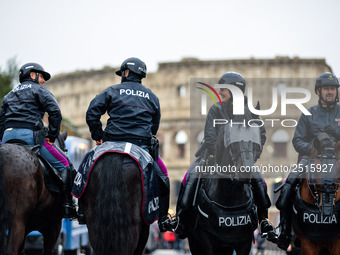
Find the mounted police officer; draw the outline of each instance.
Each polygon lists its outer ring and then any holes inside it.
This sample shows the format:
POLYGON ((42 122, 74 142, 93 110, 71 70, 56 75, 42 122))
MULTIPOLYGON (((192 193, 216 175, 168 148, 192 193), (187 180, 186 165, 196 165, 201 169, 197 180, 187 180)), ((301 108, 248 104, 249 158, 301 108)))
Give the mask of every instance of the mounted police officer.
POLYGON ((53 95, 42 85, 51 78, 50 74, 44 70, 42 66, 36 63, 27 63, 20 68, 19 79, 21 83, 9 92, 4 98, 0 114, 0 130, 4 130, 2 141, 3 144, 11 140, 21 140, 30 145, 41 144, 40 153, 54 168, 60 172, 63 182, 63 190, 65 198, 64 211, 64 218, 75 218, 77 214, 72 201, 71 191, 72 185, 72 168, 66 156, 54 143, 60 132, 60 128, 62 117, 58 104, 53 95), (42 119, 46 111, 48 114, 48 121, 49 123, 47 132, 46 134, 42 119))
MULTIPOLYGON (((325 72, 316 79, 315 88, 315 93, 319 96, 318 104, 308 109, 311 115, 306 115, 302 114, 298 122, 293 139, 293 145, 296 151, 299 153, 298 160, 300 164, 307 159, 303 156, 309 155, 313 145, 314 139, 324 132, 327 126, 335 128, 335 130, 339 127, 340 117, 340 107, 338 103, 339 99, 338 94, 339 82, 337 78, 333 73, 325 72)), ((291 238, 291 224, 292 202, 299 180, 299 172, 292 172, 289 175, 284 185, 280 195, 276 203, 276 207, 280 210, 280 222, 281 232, 278 241, 278 245, 281 249, 286 250, 290 244, 291 238)))
MULTIPOLYGON (((204 141, 200 149, 196 154, 197 159, 190 167, 182 183, 178 199, 176 216, 180 224, 178 231, 181 238, 185 238, 192 218, 192 210, 194 195, 196 189, 199 173, 194 171, 196 164, 202 164, 202 159, 205 165, 215 165, 216 149, 216 140, 221 130, 222 125, 213 126, 213 119, 231 119, 233 115, 233 104, 232 95, 227 88, 220 88, 219 93, 222 103, 222 107, 219 105, 213 105, 210 109, 207 116, 204 133, 204 141)), ((251 184, 253 188, 255 200, 258 208, 258 214, 261 234, 265 237, 271 231, 271 237, 276 237, 272 227, 268 221, 268 209, 271 205, 263 178, 260 172, 256 172, 251 181, 251 184)), ((246 85, 246 82, 243 76, 235 72, 227 72, 221 76, 218 82, 220 84, 229 84, 238 87, 244 93, 246 85)), ((266 140, 266 132, 263 126, 261 128, 261 145, 263 146, 266 140)), ((258 159, 262 151, 259 151, 255 158, 258 159)), ((249 111, 249 110, 246 104, 244 109, 249 111)))
POLYGON ((159 227, 161 231, 165 231, 164 223, 165 225, 168 219, 169 197, 169 180, 167 177, 167 173, 163 173, 157 163, 159 159, 158 154, 158 144, 155 137, 159 127, 161 114, 160 106, 158 97, 149 89, 142 84, 142 79, 146 77, 147 69, 145 63, 137 58, 133 57, 125 60, 116 74, 122 77, 121 84, 110 86, 92 100, 88 108, 86 116, 86 120, 90 130, 92 138, 99 145, 106 141, 118 141, 129 142, 148 150, 155 160, 154 167, 158 174, 160 182, 159 222, 159 227), (109 116, 105 130, 103 132, 100 118, 106 111, 109 116))

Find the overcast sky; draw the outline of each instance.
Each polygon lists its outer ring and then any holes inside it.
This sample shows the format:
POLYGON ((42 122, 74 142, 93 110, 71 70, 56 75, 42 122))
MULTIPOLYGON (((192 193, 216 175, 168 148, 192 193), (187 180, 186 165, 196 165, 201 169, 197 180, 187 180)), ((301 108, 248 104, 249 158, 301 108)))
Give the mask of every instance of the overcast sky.
POLYGON ((179 61, 184 57, 194 57, 204 60, 245 58, 273 58, 278 55, 283 56, 307 58, 325 58, 337 76, 340 77, 340 15, 340 1, 336 0, 234 0, 175 0, 167 1, 157 0, 145 1, 129 0, 125 1, 109 0, 60 0, 56 1, 44 0, 1 0, 0 17, 0 66, 4 67, 8 59, 16 55, 18 66, 30 62, 38 62, 53 75, 63 72, 71 72, 76 70, 101 69, 104 65, 118 66, 127 58, 133 56, 141 58, 147 65, 149 71, 156 71, 158 62, 179 61))

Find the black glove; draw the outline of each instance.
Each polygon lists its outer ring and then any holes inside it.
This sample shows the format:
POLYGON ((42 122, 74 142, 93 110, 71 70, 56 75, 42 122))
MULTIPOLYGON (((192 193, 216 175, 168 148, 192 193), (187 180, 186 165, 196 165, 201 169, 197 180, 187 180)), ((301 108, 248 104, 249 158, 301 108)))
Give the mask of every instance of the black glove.
POLYGON ((316 149, 320 150, 321 148, 330 147, 334 147, 336 142, 334 137, 325 132, 323 132, 320 134, 314 139, 313 144, 316 149))

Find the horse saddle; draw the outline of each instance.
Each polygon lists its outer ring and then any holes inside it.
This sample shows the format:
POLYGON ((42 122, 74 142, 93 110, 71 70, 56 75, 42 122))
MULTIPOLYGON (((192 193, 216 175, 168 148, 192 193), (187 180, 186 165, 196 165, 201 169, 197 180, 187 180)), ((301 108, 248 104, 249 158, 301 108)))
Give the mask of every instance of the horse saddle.
POLYGON ((79 167, 77 174, 74 180, 74 184, 72 188, 72 195, 79 199, 84 193, 93 168, 99 158, 106 153, 119 153, 129 155, 139 166, 141 173, 141 180, 143 191, 143 197, 142 214, 145 222, 150 225, 159 217, 159 188, 158 177, 156 171, 153 171, 153 164, 154 162, 150 154, 140 147, 134 144, 126 142, 116 142, 106 141, 101 145, 93 149, 87 153, 79 167))
POLYGON ((17 139, 12 139, 6 142, 7 143, 16 144, 24 147, 28 150, 34 152, 37 156, 41 165, 44 178, 45 184, 47 188, 50 192, 59 194, 63 192, 61 192, 62 186, 62 180, 59 172, 54 168, 51 165, 48 161, 39 154, 40 149, 40 145, 29 145, 25 142, 21 140, 17 139))

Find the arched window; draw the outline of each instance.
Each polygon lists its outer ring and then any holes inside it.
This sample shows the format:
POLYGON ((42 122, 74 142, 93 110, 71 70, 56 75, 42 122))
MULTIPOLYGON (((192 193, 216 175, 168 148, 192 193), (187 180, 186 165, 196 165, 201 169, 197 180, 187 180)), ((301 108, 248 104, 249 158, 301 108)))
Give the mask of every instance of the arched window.
POLYGON ((282 89, 283 90, 287 88, 287 85, 284 83, 281 83, 277 84, 278 95, 281 96, 282 89))
POLYGON ((201 144, 204 138, 204 131, 202 131, 198 133, 197 137, 197 141, 200 145, 201 144))
POLYGON ((188 137, 185 131, 181 130, 179 131, 178 131, 175 137, 175 139, 177 146, 178 150, 178 154, 177 154, 179 158, 184 158, 185 154, 185 144, 187 143, 188 139, 188 137))
POLYGON ((177 87, 177 91, 179 98, 184 98, 186 95, 186 87, 183 85, 181 85, 177 87))

